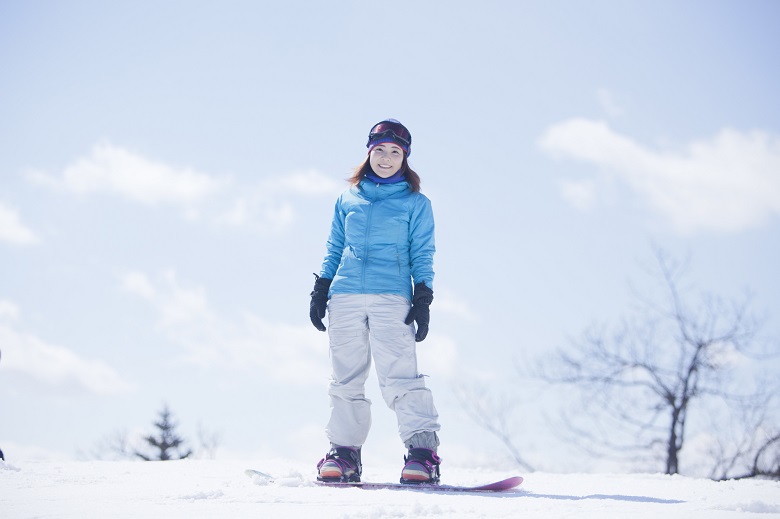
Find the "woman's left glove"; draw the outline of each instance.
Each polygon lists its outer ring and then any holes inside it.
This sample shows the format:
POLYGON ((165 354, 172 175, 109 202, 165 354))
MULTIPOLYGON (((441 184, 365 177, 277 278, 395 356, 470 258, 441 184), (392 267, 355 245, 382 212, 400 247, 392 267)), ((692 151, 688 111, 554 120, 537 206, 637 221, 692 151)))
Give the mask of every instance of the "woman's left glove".
POLYGON ((415 321, 417 322, 417 331, 415 337, 416 342, 421 342, 426 338, 429 328, 430 314, 429 307, 433 299, 433 291, 422 282, 414 285, 414 293, 412 301, 412 306, 405 320, 405 324, 408 325, 415 321))
POLYGON ((332 280, 327 278, 320 277, 314 273, 315 279, 314 289, 311 293, 310 312, 310 319, 314 326, 320 331, 326 331, 326 328, 321 320, 325 317, 328 298, 328 292, 332 280))

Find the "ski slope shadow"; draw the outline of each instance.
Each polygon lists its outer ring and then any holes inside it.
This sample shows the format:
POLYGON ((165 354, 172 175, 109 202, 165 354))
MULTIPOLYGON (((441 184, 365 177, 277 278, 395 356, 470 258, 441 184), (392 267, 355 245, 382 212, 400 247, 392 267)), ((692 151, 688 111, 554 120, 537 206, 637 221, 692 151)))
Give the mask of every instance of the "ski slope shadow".
POLYGON ((546 494, 538 494, 527 492, 524 497, 571 501, 596 500, 629 502, 661 504, 677 504, 686 503, 682 500, 656 498, 647 496, 613 495, 599 494, 595 494, 583 496, 556 495, 546 494))

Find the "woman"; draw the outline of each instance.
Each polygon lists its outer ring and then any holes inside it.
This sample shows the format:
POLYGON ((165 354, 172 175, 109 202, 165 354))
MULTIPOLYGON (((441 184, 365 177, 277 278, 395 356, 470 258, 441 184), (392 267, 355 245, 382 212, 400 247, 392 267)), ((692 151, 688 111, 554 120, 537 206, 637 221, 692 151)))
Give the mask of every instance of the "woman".
POLYGON ((361 448, 367 437, 371 423, 370 402, 365 396, 364 386, 373 357, 383 399, 396 413, 400 437, 408 449, 401 475, 401 483, 437 483, 440 477, 437 432, 440 428, 431 393, 417 369, 416 343, 426 339, 429 323, 429 306, 433 299, 434 220, 430 200, 420 192, 420 176, 408 166, 411 143, 411 132, 397 120, 387 119, 375 125, 369 133, 367 157, 350 178, 351 187, 337 199, 323 266, 311 294, 310 318, 319 331, 327 330, 322 322, 327 308, 332 376, 329 390, 332 412, 326 431, 332 449, 318 465, 318 479, 325 481, 359 482, 362 470, 361 448))

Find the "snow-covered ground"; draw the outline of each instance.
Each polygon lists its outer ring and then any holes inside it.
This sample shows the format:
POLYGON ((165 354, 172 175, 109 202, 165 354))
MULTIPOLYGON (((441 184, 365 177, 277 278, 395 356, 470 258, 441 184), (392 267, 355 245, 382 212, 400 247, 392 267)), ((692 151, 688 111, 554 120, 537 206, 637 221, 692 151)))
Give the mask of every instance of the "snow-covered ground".
MULTIPOLYGON (((624 517, 639 518, 685 518, 780 517, 780 482, 753 480, 721 482, 664 475, 615 475, 530 473, 518 491, 495 494, 459 494, 347 488, 323 488, 312 484, 313 467, 298 462, 259 460, 246 461, 189 460, 162 462, 102 461, 0 461, 0 517, 6 519, 29 518, 103 518, 142 517, 195 519, 204 517, 257 518, 388 518, 429 517, 546 519, 568 517, 580 519, 624 517), (277 479, 271 482, 247 477, 243 470, 251 467, 273 474, 277 479)), ((450 467, 445 474, 445 483, 470 485, 501 479, 513 474, 491 470, 470 471, 463 468, 450 467)), ((364 481, 395 481, 398 466, 364 471, 364 481)))

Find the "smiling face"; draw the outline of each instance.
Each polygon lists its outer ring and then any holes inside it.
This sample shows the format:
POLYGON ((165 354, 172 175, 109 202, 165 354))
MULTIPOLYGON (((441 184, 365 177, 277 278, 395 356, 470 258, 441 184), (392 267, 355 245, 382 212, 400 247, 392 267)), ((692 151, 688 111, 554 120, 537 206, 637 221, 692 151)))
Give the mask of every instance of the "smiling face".
POLYGON ((399 171, 403 163, 404 153, 402 149, 397 145, 393 143, 380 143, 372 148, 369 154, 370 165, 374 173, 381 178, 387 178, 391 177, 399 171))

